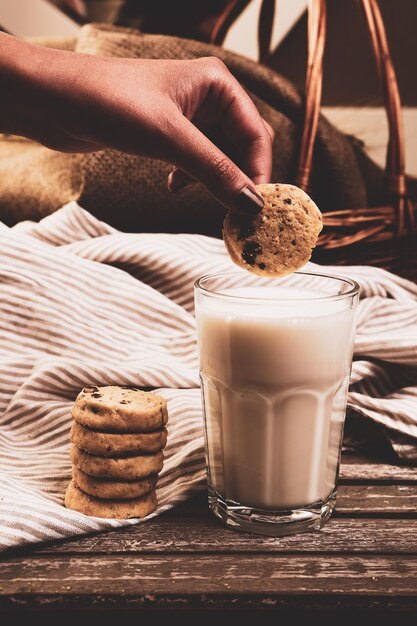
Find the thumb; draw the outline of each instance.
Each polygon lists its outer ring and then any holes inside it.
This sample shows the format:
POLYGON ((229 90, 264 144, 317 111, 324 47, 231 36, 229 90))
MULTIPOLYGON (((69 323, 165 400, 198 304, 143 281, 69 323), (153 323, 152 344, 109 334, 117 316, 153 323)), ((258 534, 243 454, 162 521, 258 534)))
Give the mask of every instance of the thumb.
MULTIPOLYGON (((214 144, 190 121, 184 117, 180 117, 177 125, 177 131, 181 138, 173 148, 172 162, 192 178, 203 184, 211 195, 228 209, 248 215, 258 213, 264 205, 264 200, 258 192, 254 183, 239 169, 237 165, 214 144)), ((170 187, 171 191, 175 191, 175 187, 170 187)))

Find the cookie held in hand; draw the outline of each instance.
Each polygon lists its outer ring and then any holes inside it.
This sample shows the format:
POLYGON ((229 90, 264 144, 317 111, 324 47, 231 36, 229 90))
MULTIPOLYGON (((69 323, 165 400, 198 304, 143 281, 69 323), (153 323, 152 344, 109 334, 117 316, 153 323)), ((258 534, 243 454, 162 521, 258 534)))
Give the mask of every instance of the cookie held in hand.
POLYGON ((284 184, 261 184, 256 186, 265 203, 263 209, 254 217, 246 217, 230 211, 226 217, 223 229, 224 242, 232 260, 241 267, 261 276, 276 277, 287 275, 303 267, 310 258, 322 228, 322 216, 318 208, 308 195, 296 186, 284 184))

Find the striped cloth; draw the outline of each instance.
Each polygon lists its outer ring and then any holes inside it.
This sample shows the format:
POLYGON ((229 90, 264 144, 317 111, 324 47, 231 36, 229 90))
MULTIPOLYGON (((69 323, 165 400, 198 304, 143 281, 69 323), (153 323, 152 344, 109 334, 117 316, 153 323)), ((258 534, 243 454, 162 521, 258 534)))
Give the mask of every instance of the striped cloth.
MULTIPOLYGON (((24 222, 10 229, 0 225, 1 265, 0 325, 0 543, 1 549, 133 524, 138 522, 89 518, 63 507, 63 495, 70 478, 69 445, 70 411, 73 400, 83 385, 133 385, 157 389, 168 401, 170 420, 166 459, 158 489, 159 506, 155 516, 204 488, 205 477, 202 420, 193 311, 193 280, 200 275, 233 267, 221 241, 198 235, 126 234, 115 230, 72 203, 38 223, 24 222)), ((342 272, 358 281, 362 289, 349 404, 360 416, 377 424, 387 433, 397 453, 410 462, 417 462, 417 286, 382 270, 365 267, 345 267, 342 272)), ((339 273, 341 268, 325 268, 329 272, 339 273)))

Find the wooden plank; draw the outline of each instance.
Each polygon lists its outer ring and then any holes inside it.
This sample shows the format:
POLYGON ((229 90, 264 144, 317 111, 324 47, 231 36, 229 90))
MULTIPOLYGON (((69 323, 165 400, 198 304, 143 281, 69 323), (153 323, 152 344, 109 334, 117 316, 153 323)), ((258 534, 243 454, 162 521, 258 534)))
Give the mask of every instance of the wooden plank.
POLYGON ((151 603, 169 597, 209 601, 211 596, 220 597, 243 594, 255 594, 264 598, 290 595, 317 594, 378 595, 382 597, 408 596, 417 594, 417 556, 376 556, 372 555, 336 556, 330 559, 315 555, 218 555, 215 560, 211 555, 195 555, 193 559, 188 555, 127 555, 92 557, 40 557, 29 559, 24 557, 0 563, 0 606, 8 606, 12 598, 35 605, 49 604, 82 596, 95 603, 111 598, 117 603, 127 599, 148 598, 151 603))
MULTIPOLYGON (((355 484, 351 485, 342 483, 338 486, 337 513, 345 515, 349 514, 354 516, 359 514, 364 516, 377 514, 392 515, 404 514, 410 516, 417 515, 417 484, 378 484, 369 485, 355 484)), ((193 499, 175 508, 165 515, 172 517, 177 516, 187 517, 196 515, 201 516, 204 511, 208 513, 207 500, 207 493, 203 491, 193 499)))
POLYGON ((320 532, 314 532, 286 537, 272 538, 237 532, 224 527, 211 515, 202 514, 200 517, 188 518, 162 516, 158 519, 132 527, 111 532, 39 548, 35 554, 91 554, 100 555, 129 553, 150 554, 165 553, 169 554, 184 553, 267 553, 271 554, 300 553, 362 553, 385 554, 400 553, 417 554, 417 519, 404 520, 394 519, 360 519, 332 518, 320 532))
POLYGON ((338 514, 352 515, 359 514, 363 515, 376 514, 390 515, 395 514, 417 515, 417 485, 410 484, 404 485, 380 485, 341 485, 338 489, 338 494, 336 508, 338 514))
MULTIPOLYGON (((341 483, 338 488, 338 492, 336 509, 338 514, 348 515, 359 515, 366 516, 378 514, 389 515, 398 515, 403 514, 417 517, 417 484, 375 484, 371 485, 355 484, 351 485, 341 483)), ((173 516, 180 515, 184 517, 201 515, 203 511, 207 511, 207 492, 202 492, 192 500, 174 509, 166 515, 173 516)))
POLYGON ((342 462, 340 470, 340 481, 369 481, 373 483, 384 482, 413 482, 417 483, 417 467, 385 464, 383 463, 361 463, 355 462, 347 457, 342 462))
POLYGON ((217 552, 242 551, 246 545, 248 551, 273 552, 307 551, 312 552, 319 550, 341 552, 367 551, 372 552, 406 552, 415 553, 417 543, 414 539, 417 515, 417 485, 376 485, 372 486, 340 485, 338 495, 336 512, 321 532, 276 539, 266 538, 225 529, 208 509, 206 493, 202 494, 155 519, 137 526, 38 548, 38 553, 81 553, 92 551, 99 553, 120 552, 142 552, 148 550, 158 552, 205 551, 217 552), (396 519, 405 515, 408 519, 396 519), (384 519, 377 517, 383 515, 384 519))

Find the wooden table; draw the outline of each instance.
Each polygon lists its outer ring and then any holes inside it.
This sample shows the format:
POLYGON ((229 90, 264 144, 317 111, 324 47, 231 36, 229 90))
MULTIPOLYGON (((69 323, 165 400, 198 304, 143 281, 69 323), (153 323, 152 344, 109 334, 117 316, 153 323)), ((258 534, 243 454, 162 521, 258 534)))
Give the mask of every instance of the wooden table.
POLYGON ((37 609, 43 614, 44 623, 55 623, 62 611, 77 610, 77 626, 82 623, 83 615, 91 624, 91 608, 109 617, 123 610, 127 624, 148 614, 181 613, 185 623, 208 611, 218 612, 218 620, 231 615, 242 616, 278 614, 284 616, 296 614, 312 616, 318 613, 344 616, 372 610, 375 615, 387 611, 417 615, 417 472, 415 468, 368 461, 355 456, 344 456, 336 513, 322 531, 276 539, 235 532, 224 528, 207 509, 205 494, 152 521, 131 528, 54 544, 3 556, 0 562, 0 614, 37 609))

